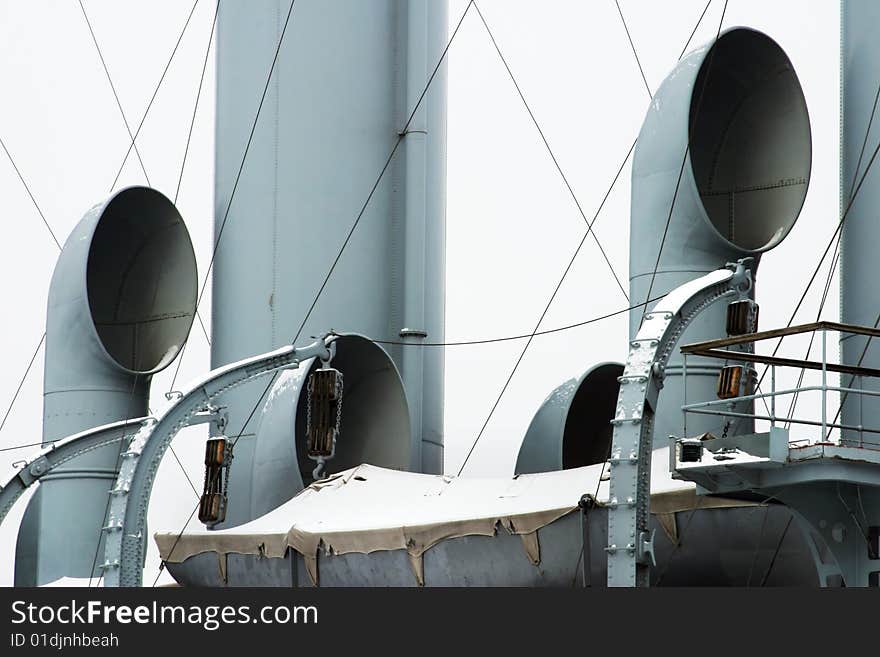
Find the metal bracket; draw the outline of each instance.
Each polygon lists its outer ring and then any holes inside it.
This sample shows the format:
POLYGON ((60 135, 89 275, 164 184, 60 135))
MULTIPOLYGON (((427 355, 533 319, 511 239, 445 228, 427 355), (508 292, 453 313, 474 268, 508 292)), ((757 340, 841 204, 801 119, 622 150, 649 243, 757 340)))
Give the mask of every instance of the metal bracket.
POLYGON ((640 532, 637 545, 637 556, 639 563, 645 564, 649 563, 656 568, 656 561, 654 545, 654 541, 656 530, 651 530, 650 535, 645 531, 640 532))
POLYGON ((654 562, 653 537, 648 538, 651 461, 654 415, 659 393, 663 386, 666 365, 679 339, 689 325, 702 311, 721 299, 732 296, 739 298, 746 297, 753 286, 747 258, 676 288, 658 302, 651 312, 646 313, 641 328, 631 342, 613 419, 612 458, 617 461, 611 471, 608 512, 608 586, 647 586, 649 582, 649 564, 654 562))

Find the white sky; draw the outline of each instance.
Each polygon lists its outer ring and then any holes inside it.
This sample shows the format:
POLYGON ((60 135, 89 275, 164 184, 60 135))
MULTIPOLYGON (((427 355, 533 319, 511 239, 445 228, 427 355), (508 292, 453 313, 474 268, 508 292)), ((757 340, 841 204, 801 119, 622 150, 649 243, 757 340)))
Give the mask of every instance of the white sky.
MULTIPOLYGON (((503 336, 531 331, 585 227, 476 15, 469 14, 449 53, 447 265, 447 340, 503 336)), ((0 134, 61 244, 86 209, 105 197, 130 142, 76 0, 0 0, 0 134)), ((480 0, 480 5, 586 215, 591 217, 641 124, 649 100, 613 0, 571 1, 480 0)), ((767 32, 787 51, 801 79, 810 112, 813 135, 813 171, 807 200, 796 228, 782 245, 762 259, 757 288, 763 329, 784 325, 838 220, 839 69, 837 0, 729 0, 723 26, 746 25, 767 32)), ((0 197, 5 238, 0 239, 0 274, 4 320, 0 326, 0 414, 4 413, 45 327, 46 294, 58 250, 6 156, 0 150, 0 197)), ((535 410, 555 386, 600 361, 624 359, 628 319, 622 315, 597 324, 535 339, 467 466, 466 475, 511 473, 520 442, 535 410)), ((85 4, 129 123, 136 128, 192 5, 188 0, 85 0, 85 4)), ((174 197, 215 3, 201 0, 137 142, 153 186, 174 197)), ((446 349, 446 470, 456 472, 522 348, 521 341, 446 349)), ((707 0, 619 0, 651 89, 655 90, 674 63, 707 0)), ((213 63, 210 59, 178 202, 193 238, 201 272, 206 272, 212 246, 213 146, 213 63)), ((628 305, 589 239, 542 326, 554 328, 618 310, 628 305)), ((43 358, 41 351, 0 434, 0 448, 41 440, 43 358)), ((629 170, 627 166, 594 228, 622 281, 628 278, 629 170)), ((178 529, 197 499, 170 455, 160 470, 150 514, 150 528, 178 529)), ((173 444, 198 489, 202 485, 203 432, 189 429, 173 444)), ((20 502, 0 530, 0 585, 12 582, 15 535, 25 504, 20 502)), ((194 334, 179 374, 184 382, 208 371, 206 342, 194 334)), ((691 44, 697 46, 714 37, 724 0, 714 0, 691 44)), ((135 157, 131 157, 116 187, 145 183, 135 157)), ((814 320, 825 269, 797 320, 814 320)), ((154 407, 170 384, 171 368, 153 378, 154 407)), ((0 473, 32 450, 0 452, 0 473)), ((836 276, 823 317, 837 319, 836 276)), ((151 541, 145 580, 151 583, 159 561, 151 541)), ((457 22, 467 0, 450 0, 450 24, 457 22)), ((781 352, 802 358, 804 346, 794 339, 781 352)))

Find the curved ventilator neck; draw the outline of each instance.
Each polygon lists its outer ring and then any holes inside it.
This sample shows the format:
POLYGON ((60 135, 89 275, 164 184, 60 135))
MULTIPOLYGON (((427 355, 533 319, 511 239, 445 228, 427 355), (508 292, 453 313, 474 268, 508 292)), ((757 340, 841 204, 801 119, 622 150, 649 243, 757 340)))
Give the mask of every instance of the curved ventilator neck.
POLYGON ((648 534, 651 464, 654 418, 667 363, 684 330, 704 310, 724 298, 740 300, 747 298, 752 288, 752 279, 748 259, 743 259, 734 264, 682 285, 664 297, 645 318, 635 338, 631 341, 624 372, 620 379, 620 389, 613 426, 612 450, 610 460, 610 493, 608 516, 608 586, 648 586, 649 561, 653 558, 653 537, 648 534))

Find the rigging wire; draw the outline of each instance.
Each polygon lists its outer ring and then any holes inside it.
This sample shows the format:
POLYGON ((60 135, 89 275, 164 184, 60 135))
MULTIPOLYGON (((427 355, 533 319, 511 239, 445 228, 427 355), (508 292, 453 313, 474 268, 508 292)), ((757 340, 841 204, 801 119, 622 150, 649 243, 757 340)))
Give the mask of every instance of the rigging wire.
POLYGON ((191 120, 189 128, 184 152, 177 184, 173 200, 174 204, 176 205, 179 195, 190 146, 196 118, 210 53, 216 27, 220 4, 220 0, 216 1, 213 21, 212 19, 211 29, 203 63, 191 120))
MULTIPOLYGON (((216 238, 207 270, 197 298, 196 307, 197 313, 210 279, 210 275, 229 215, 253 139, 272 78, 296 0, 291 1, 274 53, 250 131, 239 166, 216 238)), ((185 341, 172 379, 170 390, 173 390, 177 379, 187 343, 185 341)))
MULTIPOLYGON (((581 240, 562 275, 527 341, 522 350, 477 435, 470 447, 458 471, 460 476, 506 391, 525 355, 531 343, 581 249, 588 235, 592 234, 598 245, 598 240, 593 232, 593 225, 598 218, 607 200, 635 147, 637 140, 634 140, 604 196, 592 220, 587 222, 587 231, 581 240)), ((521 98, 540 133, 543 139, 543 133, 537 123, 494 36, 484 16, 475 2, 475 7, 499 57, 503 63, 521 98)), ((569 185, 569 190, 585 222, 586 218, 569 185)), ((568 187, 568 182, 551 151, 551 156, 568 187)), ((612 267, 612 271, 622 291, 622 286, 612 267)), ((650 290, 647 297, 643 308, 650 302, 650 290)), ((633 45, 633 52, 638 63, 638 54, 633 45)), ((697 26, 705 13, 705 9, 699 20, 697 26)), ((696 30, 696 25, 688 42, 696 30)), ((549 150, 549 145, 545 139, 545 144, 549 150)), ((628 301, 630 297, 623 291, 628 301)), ((599 244, 600 250, 604 251, 599 244)))
POLYGON ((142 128, 155 100, 186 31, 199 0, 195 0, 178 38, 160 77, 155 87, 149 102, 134 134, 131 138, 128 148, 111 185, 111 191, 116 185, 121 175, 132 149, 136 147, 135 142, 142 128))
MULTIPOLYGON (((217 22, 220 5, 220 0, 216 1, 214 16, 212 20, 211 29, 203 63, 191 120, 187 136, 186 144, 181 164, 180 171, 173 201, 176 207, 178 199, 189 151, 200 99, 205 77, 208 62, 217 22)), ((201 314, 197 308, 196 315, 209 348, 211 345, 211 341, 201 314)), ((176 369, 179 370, 179 363, 182 359, 185 347, 184 343, 176 369)))
POLYGON ((640 60, 638 56, 628 27, 618 0, 615 0, 615 4, 625 31, 632 51, 634 55, 640 73, 649 97, 653 100, 653 95, 640 60))
MULTIPOLYGON (((136 145, 136 134, 139 133, 151 108, 156 96, 185 33, 199 0, 194 2, 168 61, 137 129, 137 133, 133 135, 120 102, 98 43, 81 0, 78 1, 88 26, 106 74, 131 140, 127 153, 111 189, 115 186, 117 180, 133 147, 143 170, 148 185, 151 184, 142 160, 136 145)), ((103 528, 99 528, 95 553, 89 579, 90 587, 95 574, 100 547, 103 528)), ((197 492, 188 473, 172 447, 171 450, 187 481, 198 498, 197 492)), ((131 406, 139 375, 135 375, 129 398, 129 410, 126 420, 126 424, 131 418, 131 406)), ((119 470, 121 457, 124 450, 125 434, 121 438, 117 455, 115 469, 119 470)), ((210 50, 216 18, 216 14, 212 22, 211 37, 208 44, 208 50, 210 50)), ((110 493, 108 493, 104 516, 108 513, 111 499, 110 493)), ((199 315, 199 321, 207 339, 207 332, 199 315)), ((201 91, 203 76, 198 86, 201 91)), ((198 308, 195 313, 198 317, 198 308)))
MULTIPOLYGON (((880 98, 880 85, 878 85, 869 119, 853 175, 849 196, 853 195, 869 137, 880 98)), ((842 231, 837 236, 834 252, 816 318, 817 323, 820 320, 829 292, 833 276, 839 263, 842 231)), ((794 394, 792 402, 789 408, 788 417, 793 418, 799 395, 799 391, 794 394)), ((815 331, 810 335, 810 341, 804 359, 808 359, 815 339, 815 331)), ((802 368, 799 374, 797 388, 801 386, 806 370, 802 368)), ((790 425, 790 421, 786 425, 787 429, 790 425)))
POLYGON ((708 0, 700 15, 683 48, 678 57, 679 62, 687 51, 687 47, 688 48, 707 11, 713 0, 708 0))
POLYGON ((396 152, 408 132, 409 127, 413 120, 437 73, 444 62, 448 52, 471 6, 476 6, 474 0, 470 0, 462 14, 444 49, 415 104, 403 128, 399 133, 391 150, 372 187, 354 221, 300 325, 292 341, 294 343, 298 340, 319 299, 331 277, 352 236, 361 220, 396 152))
MULTIPOLYGON (((528 339, 514 365, 477 435, 470 447, 458 471, 457 477, 461 475, 476 446, 484 433, 486 428, 524 357, 527 350, 530 345, 563 283, 581 250, 590 231, 585 232, 555 287, 538 320, 533 331, 529 334, 528 339)), ((603 199, 593 219, 593 223, 598 219, 599 215, 634 149, 636 142, 633 142, 607 190, 603 199)))
MULTIPOLYGON (((687 163, 690 146, 690 130, 689 130, 686 144, 674 190, 658 253, 651 277, 646 298, 651 296, 662 253, 666 240, 685 167, 687 163)), ((710 52, 709 58, 698 98, 693 116, 692 123, 699 112, 701 107, 711 68, 717 50, 714 46, 720 35, 729 0, 725 0, 722 10, 714 42, 710 52)), ((647 313, 643 311, 640 327, 647 313)))
MULTIPOLYGON (((491 338, 445 342, 414 343, 398 341, 369 340, 375 344, 408 347, 451 347, 480 345, 519 340, 532 337, 531 333, 491 338)), ((582 327, 588 325, 641 308, 642 304, 624 308, 579 322, 536 332, 534 337, 558 333, 582 327)), ((10 447, 0 449, 0 452, 9 451, 42 444, 41 442, 10 447)), ((657 301, 662 297, 656 297, 649 300, 648 304, 657 301)))
POLYGON ((765 505, 760 529, 758 537, 756 541, 752 559, 747 577, 745 586, 750 587, 754 571, 760 551, 760 547, 764 536, 770 507, 765 505))
POLYGON ((774 566, 784 540, 795 516, 790 515, 786 524, 780 536, 769 564, 760 582, 760 586, 764 587, 774 566))
MULTIPOLYGON (((110 85, 116 99, 117 104, 131 140, 125 155, 110 187, 110 193, 114 189, 124 169, 130 153, 134 149, 148 184, 151 185, 149 178, 136 145, 136 141, 161 87, 167 73, 191 21, 199 0, 195 0, 190 10, 169 57, 158 82, 155 87, 147 106, 134 134, 132 133, 114 86, 113 82, 89 20, 81 0, 78 0, 87 23, 110 85)), ((201 315, 197 308, 196 316, 208 345, 210 346, 210 339, 201 315)), ((201 90, 202 83, 200 80, 199 93, 201 90)), ((189 148, 189 136, 186 147, 189 148)), ((175 194, 174 204, 178 198, 175 194)), ((213 36, 213 23, 211 35, 213 36)))
MULTIPOLYGON (((132 132, 119 98, 117 91, 110 75, 107 65, 93 29, 83 4, 82 0, 78 0, 79 5, 96 49, 104 71, 123 120, 127 132, 133 143, 135 139, 132 132)), ((135 153, 145 177, 148 185, 151 185, 148 175, 139 151, 136 145, 134 145, 135 153)))
POLYGON ((47 220, 20 171, 2 138, 0 138, 0 145, 5 153, 18 177, 25 189, 31 201, 41 218, 49 233, 59 250, 62 248, 60 243, 56 235, 47 220))
MULTIPOLYGON (((580 202, 574 192, 546 137, 544 132, 537 120, 502 52, 485 18, 478 5, 474 2, 474 6, 485 28, 495 50, 517 92, 549 155, 577 209, 588 229, 588 233, 592 236, 620 290, 629 303, 629 297, 606 252, 593 231, 591 222, 588 220, 580 202)), ((638 63, 638 56, 635 57, 638 63)))
MULTIPOLYGON (((473 2, 471 0, 464 10, 420 96, 404 128, 399 135, 391 152, 376 181, 329 270, 309 310, 301 324, 293 343, 297 340, 323 290, 370 201, 406 131, 445 58, 473 2)), ((231 205, 246 158, 275 65, 294 4, 297 0, 292 0, 282 31, 251 132, 233 188, 215 245, 208 272, 213 263, 231 205)), ((275 381, 278 374, 277 370, 272 376, 251 410, 237 435, 231 444, 233 448, 240 438, 275 381)), ((197 505, 179 532, 168 554, 169 558, 198 509, 197 505)), ((166 561, 162 561, 152 586, 157 583, 165 566, 166 561)), ((205 285, 208 280, 206 275, 205 285)))
MULTIPOLYGON (((818 262, 785 327, 790 326, 803 303, 809 290, 817 276, 821 266, 842 229, 844 223, 880 151, 880 142, 878 144, 869 160, 865 170, 848 201, 847 205, 818 262)), ((776 356, 784 336, 778 339, 771 356, 776 356)), ((766 365, 758 383, 762 382, 771 366, 766 365)), ((880 315, 874 325, 880 325, 880 315)))
MULTIPOLYGON (((44 332, 31 358, 23 376, 21 378, 14 394, 0 424, 0 432, 1 432, 10 414, 25 381, 35 361, 40 350, 44 343, 47 334, 44 332)), ((16 448, 8 448, 12 450, 16 448)))
MULTIPOLYGON (((686 52, 708 9, 711 4, 712 0, 708 0, 696 22, 678 57, 679 62, 686 52)), ((602 465, 593 498, 594 500, 598 499, 599 491, 611 451, 612 444, 609 444, 608 455, 602 465)), ((577 579, 577 570, 584 556, 584 545, 582 543, 574 569, 574 573, 571 586, 574 587, 577 579)), ((662 297, 656 297, 649 300, 645 303, 650 303, 662 297)), ((591 568, 591 564, 584 563, 584 569, 591 568)), ((633 51, 638 62, 638 57, 633 46, 633 51)), ((537 334, 543 334, 543 332, 537 334)))
MULTIPOLYGON (((587 325, 641 308, 645 304, 637 304, 576 323, 539 331, 503 337, 445 342, 438 342, 416 343, 397 341, 371 340, 374 344, 410 347, 446 347, 479 345, 517 340, 541 336, 565 331, 587 325)), ((659 296, 648 300, 647 304, 659 300, 659 296)))
MULTIPOLYGON (((698 496, 698 503, 690 512, 688 518, 681 532, 678 534, 677 541, 674 545, 663 567, 660 571, 654 586, 659 586, 663 578, 670 568, 672 561, 678 549, 682 544, 686 533, 696 512, 699 510, 703 502, 708 497, 704 496, 698 496)), ((756 506, 761 506, 765 505, 772 500, 776 499, 780 492, 788 488, 789 484, 780 487, 773 493, 767 496, 757 503, 756 506)))
MULTIPOLYGON (((20 445, 10 447, 0 448, 0 452, 12 451, 29 447, 39 446, 43 446, 43 442, 37 442, 35 443, 31 443, 20 445)), ((54 445, 54 442, 49 444, 54 445)))

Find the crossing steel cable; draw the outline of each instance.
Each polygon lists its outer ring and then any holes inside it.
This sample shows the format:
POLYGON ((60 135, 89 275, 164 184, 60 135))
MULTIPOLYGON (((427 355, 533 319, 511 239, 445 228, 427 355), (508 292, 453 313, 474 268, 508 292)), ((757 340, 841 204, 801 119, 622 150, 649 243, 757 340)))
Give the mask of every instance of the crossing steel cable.
MULTIPOLYGON (((123 169, 125 162, 146 119, 172 61, 177 51, 179 45, 186 31, 198 1, 196 0, 178 37, 175 45, 162 73, 136 131, 129 145, 128 150, 111 187, 111 191, 123 169)), ((52 229, 31 190, 3 140, 0 138, 0 144, 28 195, 59 250, 63 247, 52 229)), ((8 407, 0 424, 1 431, 12 410, 22 386, 29 373, 37 354, 45 339, 44 332, 37 347, 22 377, 18 387, 8 407)), ((207 333, 199 315, 200 323, 207 339, 207 333)), ((17 449, 21 446, 7 449, 17 449)), ((200 89, 202 83, 200 80, 200 89)))
MULTIPOLYGON (((527 350, 530 345, 563 283, 590 233, 589 229, 584 234, 571 257, 542 312, 533 331, 529 334, 528 338, 502 388, 465 457, 458 471, 457 476, 461 475, 476 446, 484 433, 486 428, 524 357, 527 350)), ((636 142, 633 142, 618 169, 593 219, 595 222, 632 153, 636 142)))
POLYGON ((683 48, 678 57, 678 60, 682 60, 681 59, 687 51, 687 47, 688 48, 707 11, 713 0, 708 0, 701 13, 683 48))
MULTIPOLYGON (((530 108, 485 18, 478 6, 474 3, 476 9, 498 55, 505 67, 524 104, 543 139, 548 150, 587 225, 587 230, 574 252, 542 312, 535 326, 493 404, 475 439, 468 450, 458 472, 460 476, 480 440, 511 382, 530 345, 584 244, 587 236, 592 235, 604 256, 604 251, 593 231, 593 227, 636 145, 636 140, 633 141, 592 219, 588 221, 564 174, 530 108)), ((606 256, 608 264, 622 292, 623 288, 606 256)), ((632 50, 638 63, 639 58, 634 46, 632 50)), ((648 295, 643 308, 650 302, 650 291, 648 295)), ((629 297, 624 290, 624 294, 629 302, 629 297)))
POLYGON ((636 63, 648 94, 653 101, 653 94, 651 90, 645 74, 640 60, 638 56, 628 27, 618 0, 614 1, 632 51, 635 57, 636 63))
MULTIPOLYGON (((696 32, 701 24, 712 1, 708 0, 689 35, 676 61, 680 61, 686 52, 696 32)), ((574 587, 577 579, 577 570, 584 556, 584 546, 582 543, 574 569, 574 573, 571 586, 574 587)), ((607 462, 607 459, 602 465, 593 498, 598 500, 598 495, 607 462)), ((661 298, 656 296, 656 298, 647 300, 645 305, 661 298)), ((633 45, 633 52, 638 62, 638 56, 633 45)), ((585 568, 591 568, 590 564, 585 564, 585 568)), ((609 450, 608 454, 610 455, 611 446, 609 444, 609 450)), ((649 88, 649 94, 651 93, 649 88)))
POLYGON ((475 6, 474 0, 470 0, 459 20, 414 106, 406 122, 400 131, 376 179, 347 234, 305 315, 292 341, 296 342, 300 336, 318 301, 351 239, 397 151, 408 132, 409 127, 439 70, 446 59, 447 54, 471 6, 475 6))
MULTIPOLYGON (((85 9, 80 0, 79 4, 91 34, 115 98, 132 141, 129 147, 129 152, 134 147, 148 183, 149 185, 149 180, 135 143, 136 136, 132 134, 108 70, 102 53, 87 15, 85 9)), ((61 250, 60 243, 48 223, 46 219, 11 155, 6 147, 5 143, 0 142, 4 151, 9 159, 43 221, 50 233, 56 245, 61 250)), ((46 336, 44 332, 36 349, 17 388, 17 389, 0 425, 1 431, 11 411, 23 385, 32 367, 37 355, 45 340, 46 336)), ((148 113, 153 101, 177 49, 189 23, 197 3, 197 0, 189 14, 183 29, 178 39, 173 52, 165 68, 148 107, 141 122, 142 125, 148 113)), ((90 585, 94 575, 100 543, 100 533, 90 576, 90 585)), ((183 473, 195 493, 195 489, 189 476, 175 452, 174 456, 180 466, 183 473)), ((120 440, 120 449, 117 458, 117 470, 124 443, 120 440)), ((137 375, 135 378, 129 400, 130 407, 133 394, 137 381, 137 375)), ((4 449, 1 451, 8 451, 25 447, 23 446, 18 446, 4 449)), ((33 443, 26 446, 33 446, 42 445, 42 443, 33 443)), ((109 495, 108 497, 108 509, 109 507, 109 495)))
MULTIPOLYGON (((203 83, 207 60, 213 39, 214 31, 216 23, 217 15, 219 8, 219 0, 218 1, 215 10, 214 17, 212 21, 212 26, 206 51, 205 62, 203 66, 199 84, 199 94, 197 94, 196 107, 197 109, 198 101, 198 96, 200 93, 203 83)), ((197 498, 200 502, 200 496, 190 477, 172 446, 168 445, 171 451, 180 468, 197 498)), ((100 528, 92 567, 90 575, 89 585, 91 586, 92 578, 94 577, 98 556, 100 550, 101 538, 103 530, 104 529, 100 528)), ((120 446, 117 458, 116 470, 119 470, 119 463, 124 447, 123 441, 120 441, 120 446)), ((188 136, 187 145, 187 151, 189 146, 189 139, 190 139, 195 117, 195 108, 194 110, 194 115, 190 125, 190 136, 188 136)), ((104 514, 105 516, 109 510, 111 498, 108 492, 107 502, 104 514)), ((135 389, 133 384, 132 391, 132 398, 135 389)), ((178 371, 179 369, 179 365, 181 358, 178 358, 178 371)), ((135 137, 132 137, 132 144, 134 144, 135 137)), ((293 0, 291 4, 291 9, 295 1, 293 0)), ((185 165, 185 155, 182 167, 185 165)), ((196 509, 197 511, 199 502, 197 502, 196 509)), ((135 385, 137 380, 137 376, 135 376, 135 385)), ((181 178, 182 176, 182 168, 181 170, 181 178)), ((195 311, 198 312, 198 307, 195 311)), ((194 4, 193 9, 194 11, 195 6, 194 4)), ((192 13, 191 11, 190 16, 191 18, 192 13)), ((194 509, 193 514, 196 513, 194 509)), ((191 514, 190 519, 191 521, 192 516, 191 514)), ((178 40, 178 46, 180 41, 178 40)), ((171 61, 169 60, 169 66, 171 61)), ((163 73, 163 79, 164 77, 164 71, 163 73)), ((161 85, 161 79, 159 84, 161 85)), ((146 113, 144 117, 146 119, 146 113)), ((178 186, 178 192, 179 190, 179 184, 178 186)), ((189 520, 187 522, 188 525, 189 520)), ((173 59, 173 52, 172 57, 173 59)), ((167 72, 167 65, 166 70, 167 72)), ((157 90, 158 92, 158 85, 157 90)), ((204 331, 204 324, 203 329, 204 331)), ((207 340, 207 333, 206 338, 207 340)))
POLYGON ((541 126, 537 120, 501 50, 485 18, 478 5, 474 2, 474 7, 480 18, 496 52, 540 137, 551 159, 578 211, 584 222, 588 227, 588 234, 592 236, 616 283, 626 300, 630 301, 628 294, 614 268, 606 252, 592 228, 592 224, 587 218, 582 206, 549 143, 541 126))
MULTIPOLYGON (((137 139, 173 60, 190 23, 199 1, 195 0, 190 10, 158 82, 154 88, 151 98, 134 134, 131 131, 101 50, 81 0, 78 0, 103 66, 106 75, 130 138, 129 146, 111 185, 110 189, 111 193, 115 187, 124 168, 132 149, 134 149, 148 184, 151 184, 136 144, 137 139)), ((206 340, 210 346, 210 339, 203 320, 197 308, 196 316, 206 340)), ((189 145, 189 137, 187 143, 187 150, 189 145)), ((200 80, 199 92, 202 84, 200 80)), ((175 205, 177 199, 175 194, 175 205)))
POLYGON ((192 115, 181 165, 173 201, 176 205, 179 195, 182 181, 189 151, 200 99, 210 54, 219 13, 220 4, 220 0, 216 0, 214 15, 211 25, 211 29, 206 50, 201 72, 192 115))
MULTIPOLYGON (((880 151, 880 143, 878 143, 872 153, 871 157, 843 212, 816 266, 785 327, 791 326, 822 266, 832 247, 841 231, 851 209, 880 151)), ((783 337, 779 337, 771 355, 776 355, 782 343, 783 337)), ((766 365, 758 383, 762 382, 771 366, 766 365)), ((880 315, 874 325, 880 325, 880 315)))
MULTIPOLYGON (((878 85, 869 119, 855 168, 849 192, 849 197, 853 195, 869 137, 880 98, 880 85, 878 85)), ((842 234, 842 230, 837 236, 834 250, 823 293, 815 321, 819 322, 828 296, 833 276, 839 263, 842 234)), ((787 415, 789 419, 793 417, 799 396, 799 392, 795 392, 787 415)), ((809 344, 804 359, 808 360, 815 338, 815 331, 810 336, 809 344)), ((806 370, 802 368, 799 374, 797 388, 801 386, 806 370)), ((790 425, 790 421, 786 425, 786 429, 790 425)))
MULTIPOLYGON (((284 40, 296 0, 291 0, 276 47, 251 127, 238 170, 236 174, 220 227, 217 233, 208 267, 197 298, 196 307, 197 313, 201 304, 210 276, 213 266, 235 196, 259 120, 277 62, 281 47, 284 40)), ((185 341, 172 380, 170 387, 171 391, 175 385, 187 344, 185 341)))
MULTIPOLYGON (((300 334, 343 253, 385 173, 410 124, 444 61, 453 42, 473 2, 471 0, 465 8, 438 61, 427 81, 403 129, 398 136, 372 188, 354 221, 328 272, 292 342, 296 342, 300 334)), ((211 261, 212 265, 217 251, 235 191, 237 187, 263 103, 271 78, 293 7, 297 0, 292 0, 268 77, 245 151, 216 241, 211 261)), ((231 443, 233 447, 240 438, 275 381, 278 373, 276 370, 272 375, 247 417, 238 434, 231 443)), ((170 557, 182 537, 183 533, 198 509, 198 504, 179 532, 167 556, 170 557)), ((153 586, 158 582, 165 565, 167 558, 160 565, 159 571, 154 581, 153 586)))
MULTIPOLYGON (((408 347, 453 347, 481 345, 526 339, 533 336, 530 332, 529 333, 490 338, 444 342, 412 343, 388 340, 369 340, 375 344, 408 347)), ((588 325, 641 308, 641 303, 575 323, 543 330, 535 333, 533 337, 538 337, 568 331, 588 325)), ((43 444, 41 443, 30 443, 4 448, 0 448, 0 452, 14 450, 43 444)), ((649 300, 648 304, 658 300, 662 297, 656 297, 649 300)))
POLYGON ((121 175, 132 149, 136 147, 135 142, 138 137, 160 89, 181 42, 188 28, 191 19, 199 0, 195 0, 169 57, 151 96, 150 100, 140 120, 137 128, 129 143, 128 147, 111 185, 111 191, 116 185, 121 175))
MULTIPOLYGON (((135 139, 123 109, 116 89, 109 72, 107 65, 86 11, 84 6, 82 0, 78 0, 79 5, 96 49, 104 71, 117 105, 119 109, 127 132, 133 143, 135 139)), ((140 153, 136 145, 134 145, 135 153, 148 185, 151 184, 140 153)))
POLYGON ((22 184, 31 201, 38 213, 49 233, 59 250, 62 248, 58 239, 31 191, 8 149, 4 141, 0 137, 0 144, 9 161, 22 184))
MULTIPOLYGON (((198 87, 184 152, 177 184, 173 200, 173 204, 177 204, 192 137, 200 99, 215 31, 220 5, 220 0, 217 0, 210 33, 203 63, 198 87)), ((196 315, 209 348, 211 345, 211 341, 201 314, 197 308, 196 315)))
MULTIPOLYGON (((656 260, 651 277, 646 298, 651 296, 662 253, 666 240, 685 167, 687 163, 690 146, 691 131, 689 130, 686 144, 672 199, 661 240, 656 260)), ((717 50, 713 43, 706 66, 706 71, 697 101, 691 122, 695 121, 701 107, 710 72, 717 50)), ((716 43, 720 35, 729 0, 725 0, 722 10, 715 38, 716 43)), ((640 324, 644 321, 647 312, 643 312, 640 324)))

